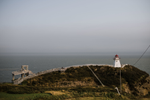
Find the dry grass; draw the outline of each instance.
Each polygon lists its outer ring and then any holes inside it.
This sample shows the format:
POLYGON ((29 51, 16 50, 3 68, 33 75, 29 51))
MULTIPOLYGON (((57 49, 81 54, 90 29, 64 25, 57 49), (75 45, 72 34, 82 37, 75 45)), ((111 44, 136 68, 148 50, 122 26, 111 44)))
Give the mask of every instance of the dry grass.
POLYGON ((66 93, 59 91, 46 91, 44 92, 52 95, 61 95, 66 94, 66 93))

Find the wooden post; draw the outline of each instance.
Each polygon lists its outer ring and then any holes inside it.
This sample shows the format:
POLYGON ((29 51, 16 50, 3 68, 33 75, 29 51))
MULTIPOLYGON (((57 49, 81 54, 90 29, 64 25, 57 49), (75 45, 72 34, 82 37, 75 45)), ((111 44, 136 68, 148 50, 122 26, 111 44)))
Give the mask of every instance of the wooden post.
POLYGON ((28 70, 28 65, 26 65, 26 70, 28 70))
POLYGON ((121 75, 121 67, 120 69, 120 95, 122 92, 122 87, 121 84, 122 86, 121 75))

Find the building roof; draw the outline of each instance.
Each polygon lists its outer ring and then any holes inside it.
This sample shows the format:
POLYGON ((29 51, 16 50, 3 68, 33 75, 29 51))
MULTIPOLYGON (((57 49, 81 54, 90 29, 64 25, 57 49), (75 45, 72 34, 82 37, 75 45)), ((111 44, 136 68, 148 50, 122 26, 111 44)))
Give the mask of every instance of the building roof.
POLYGON ((115 57, 119 57, 116 53, 115 57))

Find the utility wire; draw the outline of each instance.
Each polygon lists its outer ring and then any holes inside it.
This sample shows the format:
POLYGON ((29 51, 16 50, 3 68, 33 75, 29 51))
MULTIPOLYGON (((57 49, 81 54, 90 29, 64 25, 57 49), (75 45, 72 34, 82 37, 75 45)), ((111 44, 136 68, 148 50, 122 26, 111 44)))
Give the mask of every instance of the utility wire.
POLYGON ((92 70, 89 66, 87 66, 91 71, 97 79, 101 84, 104 88, 104 85, 103 84, 97 76, 92 70))
POLYGON ((133 65, 135 65, 142 57, 146 52, 150 46, 150 44, 145 51, 140 57, 133 65))

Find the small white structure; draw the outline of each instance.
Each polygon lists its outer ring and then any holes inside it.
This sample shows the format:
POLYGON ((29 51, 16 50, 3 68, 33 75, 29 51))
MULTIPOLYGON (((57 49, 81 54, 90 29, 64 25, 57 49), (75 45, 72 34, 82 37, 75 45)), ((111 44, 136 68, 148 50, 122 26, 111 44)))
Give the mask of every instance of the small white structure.
POLYGON ((114 67, 121 67, 120 59, 118 55, 116 53, 114 60, 114 67))

